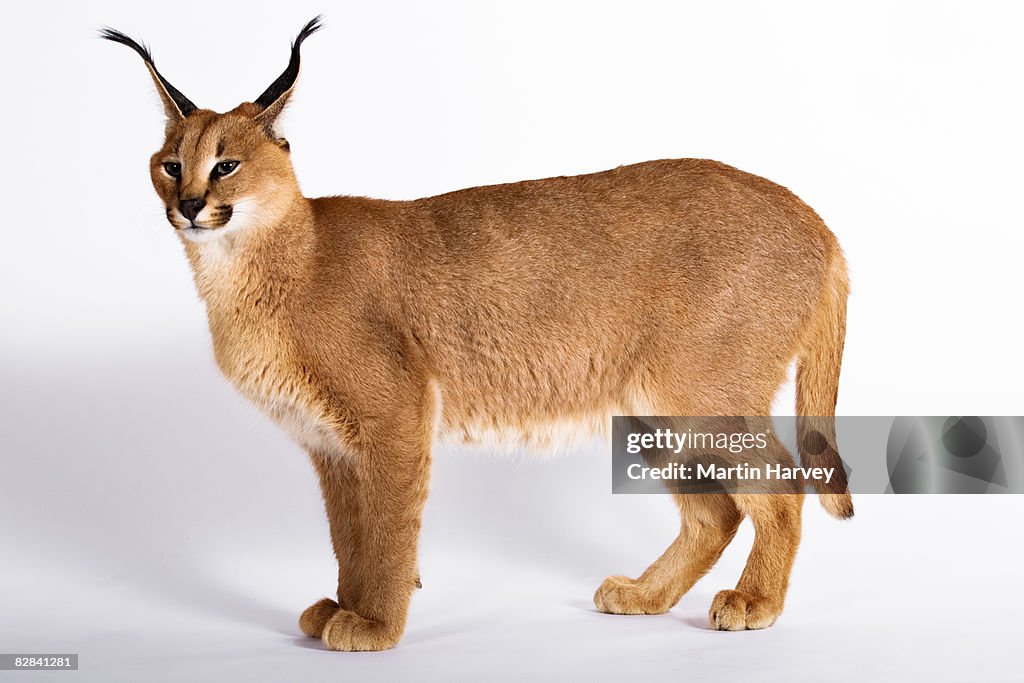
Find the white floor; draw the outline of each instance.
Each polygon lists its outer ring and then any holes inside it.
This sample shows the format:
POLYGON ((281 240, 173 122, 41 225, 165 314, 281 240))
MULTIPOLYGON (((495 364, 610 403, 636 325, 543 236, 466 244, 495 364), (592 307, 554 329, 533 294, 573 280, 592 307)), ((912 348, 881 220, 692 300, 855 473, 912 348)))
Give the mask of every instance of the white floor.
POLYGON ((802 544, 784 616, 767 632, 723 633, 708 630, 706 611, 715 592, 736 583, 752 538, 747 524, 717 567, 667 616, 615 617, 594 612, 590 596, 606 574, 638 574, 675 535, 672 503, 662 496, 611 496, 609 454, 602 448, 539 461, 447 450, 438 454, 422 546, 423 590, 416 593, 406 635, 397 649, 383 653, 347 654, 324 651, 319 642, 301 637, 295 622, 302 608, 333 590, 334 567, 315 481, 302 453, 234 396, 203 358, 174 362, 147 355, 61 370, 6 369, 11 386, 3 397, 3 474, 0 480, 0 652, 78 652, 79 672, 0 673, 0 680, 162 681, 475 680, 628 680, 640 676, 686 680, 1022 680, 1018 653, 1024 600, 1019 587, 1021 497, 860 496, 855 520, 834 522, 809 498, 802 544))

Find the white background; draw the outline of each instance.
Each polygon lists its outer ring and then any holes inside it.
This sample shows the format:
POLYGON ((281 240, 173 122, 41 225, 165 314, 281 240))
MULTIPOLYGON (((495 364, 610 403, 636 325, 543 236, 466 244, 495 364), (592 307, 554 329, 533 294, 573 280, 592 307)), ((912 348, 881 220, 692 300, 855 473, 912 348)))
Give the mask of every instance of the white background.
MULTIPOLYGON (((0 50, 4 67, 0 356, 0 652, 80 652, 80 673, 31 674, 32 680, 318 680, 621 679, 640 675, 704 680, 1019 679, 1021 498, 859 496, 855 520, 836 523, 808 500, 804 537, 784 615, 772 630, 734 634, 708 631, 706 612, 715 591, 735 585, 753 535, 747 524, 717 567, 667 616, 617 617, 595 613, 589 598, 606 574, 638 574, 673 539, 678 523, 667 497, 610 496, 610 458, 601 444, 556 460, 493 456, 469 449, 438 451, 422 546, 423 591, 416 593, 407 634, 397 650, 376 654, 334 654, 300 635, 295 622, 302 608, 333 591, 334 567, 316 483, 302 452, 232 392, 213 365, 205 319, 185 260, 148 180, 147 159, 162 141, 161 111, 144 67, 130 50, 94 38, 97 27, 110 24, 150 43, 164 76, 200 106, 223 110, 256 97, 284 68, 289 40, 306 20, 323 10, 328 26, 305 44, 303 71, 285 126, 305 194, 361 194, 401 200, 474 185, 598 170, 654 157, 713 157, 781 182, 811 204, 838 235, 850 262, 853 290, 839 408, 840 414, 1023 414, 1019 261, 1024 242, 1019 202, 1022 179, 1021 18, 1014 3, 556 3, 314 3, 27 3, 6 10, 0 50)), ((791 411, 792 391, 781 391, 777 411, 791 411)))

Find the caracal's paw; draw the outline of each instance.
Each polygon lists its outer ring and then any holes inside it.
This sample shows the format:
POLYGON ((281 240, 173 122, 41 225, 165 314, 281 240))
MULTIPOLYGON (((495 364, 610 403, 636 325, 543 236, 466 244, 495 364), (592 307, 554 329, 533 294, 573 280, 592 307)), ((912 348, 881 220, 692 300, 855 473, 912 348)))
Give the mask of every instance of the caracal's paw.
POLYGON ((736 590, 721 590, 714 599, 709 614, 711 625, 718 630, 738 631, 748 629, 761 629, 769 627, 775 622, 782 610, 781 602, 767 599, 736 590))
POLYGON ((321 638, 327 648, 338 651, 379 651, 394 647, 400 638, 402 631, 387 627, 381 623, 369 620, 345 609, 338 609, 328 620, 322 629, 321 638))
POLYGON ((306 609, 299 618, 299 626, 302 632, 307 636, 313 638, 320 638, 327 623, 334 614, 340 609, 338 603, 331 599, 324 598, 306 609))
POLYGON ((662 614, 668 611, 672 605, 664 596, 648 592, 644 584, 633 579, 623 576, 611 576, 606 579, 597 590, 594 596, 594 604, 599 611, 612 614, 632 615, 651 614, 662 614))

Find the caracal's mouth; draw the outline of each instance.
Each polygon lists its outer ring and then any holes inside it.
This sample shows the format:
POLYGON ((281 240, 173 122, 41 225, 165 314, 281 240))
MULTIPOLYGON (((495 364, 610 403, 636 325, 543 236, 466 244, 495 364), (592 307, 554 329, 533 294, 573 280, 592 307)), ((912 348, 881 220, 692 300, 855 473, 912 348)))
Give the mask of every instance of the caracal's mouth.
POLYGON ((227 225, 226 220, 224 223, 214 226, 210 226, 194 223, 188 226, 178 229, 179 233, 186 239, 190 241, 199 243, 213 240, 225 232, 227 225))
POLYGON ((217 231, 226 227, 231 220, 233 213, 233 205, 218 205, 205 222, 198 222, 191 220, 187 226, 182 227, 174 226, 180 233, 187 238, 194 241, 204 241, 215 236, 217 231))
POLYGON ((179 229, 185 234, 199 234, 216 230, 216 227, 192 223, 191 225, 179 229))

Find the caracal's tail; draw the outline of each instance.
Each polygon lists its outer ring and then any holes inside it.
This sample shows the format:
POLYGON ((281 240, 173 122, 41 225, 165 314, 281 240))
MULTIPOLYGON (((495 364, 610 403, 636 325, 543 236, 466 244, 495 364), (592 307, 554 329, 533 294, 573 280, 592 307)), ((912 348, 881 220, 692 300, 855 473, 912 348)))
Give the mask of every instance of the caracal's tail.
POLYGON ((837 450, 834 418, 842 356, 844 346, 847 298, 849 289, 845 262, 837 244, 832 246, 828 273, 820 301, 813 315, 797 358, 796 387, 796 401, 798 448, 803 466, 834 468, 834 473, 829 484, 822 480, 811 480, 826 511, 836 518, 850 518, 854 513, 851 496, 848 490, 847 474, 837 450))

